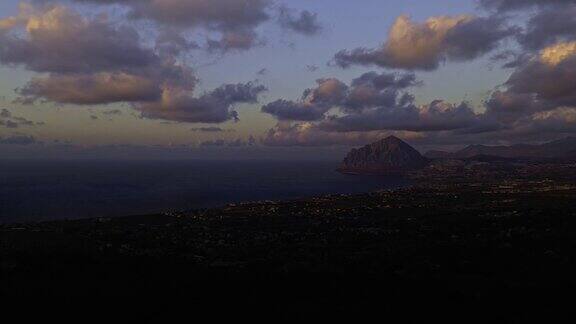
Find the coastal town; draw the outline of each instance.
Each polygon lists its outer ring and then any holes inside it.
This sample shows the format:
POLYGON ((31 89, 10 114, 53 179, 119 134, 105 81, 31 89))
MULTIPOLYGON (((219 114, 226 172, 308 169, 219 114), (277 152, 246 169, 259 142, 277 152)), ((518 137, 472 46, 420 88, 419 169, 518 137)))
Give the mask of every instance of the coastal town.
MULTIPOLYGON (((341 310, 329 316, 353 319, 374 315, 375 309, 365 310, 364 306, 382 302, 391 305, 387 316, 394 319, 405 318, 418 322, 426 317, 423 313, 405 313, 408 304, 438 313, 449 303, 458 307, 444 315, 454 322, 468 312, 481 312, 481 308, 506 306, 501 314, 522 323, 567 314, 566 295, 575 285, 572 274, 576 267, 576 240, 573 234, 576 227, 576 185, 573 165, 564 165, 565 173, 548 173, 546 166, 526 166, 515 174, 498 172, 499 168, 491 164, 489 173, 455 175, 449 171, 433 177, 421 172, 413 175, 416 182, 412 188, 381 191, 356 195, 329 195, 290 201, 262 201, 230 204, 221 208, 189 211, 176 211, 155 215, 1 225, 0 230, 0 274, 3 300, 8 303, 46 297, 40 304, 69 303, 89 292, 91 303, 103 298, 107 308, 125 302, 130 312, 162 301, 183 307, 193 298, 196 312, 222 319, 231 319, 234 313, 218 313, 216 309, 222 307, 245 311, 252 305, 260 305, 253 311, 262 316, 277 316, 279 310, 290 319, 324 318, 326 310, 336 305, 341 310), (304 305, 300 294, 325 296, 325 304, 304 305), (64 293, 54 300, 52 284, 64 293), (47 276, 53 279, 43 282, 36 280, 47 276), (97 278, 88 285, 84 278, 97 278), (190 290, 198 297, 189 297, 190 290)), ((479 316, 466 322, 481 322, 487 318, 479 316)))

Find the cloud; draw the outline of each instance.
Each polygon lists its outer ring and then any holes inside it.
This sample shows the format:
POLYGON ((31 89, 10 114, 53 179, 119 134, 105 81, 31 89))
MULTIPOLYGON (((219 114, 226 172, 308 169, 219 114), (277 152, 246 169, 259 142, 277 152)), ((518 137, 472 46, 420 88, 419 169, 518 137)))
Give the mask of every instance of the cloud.
POLYGON ((503 19, 496 17, 477 17, 464 15, 451 17, 447 16, 433 17, 421 24, 415 23, 407 16, 403 16, 397 18, 389 33, 388 38, 382 47, 377 49, 359 48, 352 50, 342 50, 335 55, 334 61, 338 66, 346 68, 352 65, 373 65, 381 67, 414 70, 435 70, 443 61, 465 61, 474 59, 495 49, 502 40, 514 34, 515 30, 505 26, 503 19))
POLYGON ((301 100, 295 102, 281 99, 264 106, 261 110, 275 116, 279 121, 276 127, 270 129, 263 140, 264 145, 281 146, 316 146, 341 144, 352 145, 363 143, 390 134, 402 134, 406 136, 424 135, 430 133, 440 133, 470 137, 477 134, 496 131, 501 129, 500 123, 487 115, 476 113, 472 107, 465 102, 457 105, 440 100, 436 100, 426 105, 418 106, 414 103, 414 97, 407 90, 422 85, 413 73, 384 73, 368 72, 352 80, 348 85, 336 79, 320 79, 316 88, 305 90, 301 100))
POLYGON ((121 115, 124 113, 121 110, 117 109, 112 109, 114 110, 109 110, 101 112, 105 115, 121 115))
POLYGON ((189 40, 181 33, 177 31, 169 29, 162 29, 159 35, 156 39, 156 49, 160 54, 162 56, 174 57, 178 56, 183 53, 186 53, 194 49, 200 48, 200 46, 195 42, 189 40))
MULTIPOLYGON (((259 94, 266 90, 263 86, 248 83, 221 86, 210 92, 197 96, 193 95, 198 80, 190 68, 175 57, 193 46, 181 34, 165 31, 157 38, 155 47, 148 47, 133 28, 113 23, 103 16, 88 18, 73 10, 60 5, 39 6, 24 6, 7 33, 0 34, 0 62, 9 65, 21 65, 29 70, 44 74, 32 78, 27 84, 17 90, 19 97, 18 102, 28 104, 40 101, 79 105, 102 105, 114 103, 129 103, 146 118, 188 122, 218 123, 238 118, 233 106, 240 103, 255 103, 259 94)), ((220 27, 239 27, 252 24, 249 18, 253 14, 236 11, 249 10, 265 1, 242 1, 242 6, 236 1, 217 1, 213 2, 197 1, 157 1, 146 3, 152 6, 175 6, 179 3, 189 9, 209 10, 221 8, 209 14, 227 16, 231 19, 247 19, 244 24, 240 21, 223 23, 220 27), (225 10, 221 5, 229 5, 225 10)), ((227 43, 221 50, 226 50, 244 45, 227 43)), ((214 17, 202 17, 205 22, 218 20, 214 17)), ((227 33, 238 35, 239 30, 231 30, 227 33)), ((134 7, 134 11, 144 9, 134 7)), ((189 19, 194 19, 195 11, 189 19)))
MULTIPOLYGON (((183 0, 73 0, 82 3, 91 3, 99 5, 108 5, 113 4, 122 5, 128 8, 128 16, 134 19, 153 21, 157 27, 181 30, 189 30, 201 28, 209 32, 215 32, 221 35, 218 40, 208 39, 207 44, 210 51, 246 50, 262 44, 256 32, 256 28, 270 19, 270 13, 272 1, 266 0, 183 0)), ((164 42, 164 49, 174 52, 175 51, 181 52, 183 48, 198 48, 197 43, 183 42, 184 38, 180 38, 177 46, 164 42)), ((44 0, 44 2, 53 2, 56 0, 44 0)))
POLYGON ((315 65, 306 65, 306 70, 309 72, 315 72, 319 70, 319 67, 315 65))
POLYGON ((256 141, 254 137, 252 136, 251 136, 247 139, 249 140, 237 139, 229 141, 221 139, 208 141, 203 141, 205 142, 200 143, 200 147, 243 147, 252 146, 256 145, 256 141))
POLYGON ((322 27, 318 20, 318 15, 309 11, 305 10, 301 11, 299 14, 295 14, 294 10, 283 6, 279 7, 279 17, 278 19, 281 26, 286 29, 308 36, 317 35, 322 29, 322 27))
POLYGON ((16 91, 21 95, 20 101, 26 103, 32 103, 40 99, 60 103, 83 105, 87 105, 106 104, 118 102, 133 102, 152 101, 160 98, 162 94, 161 85, 155 80, 142 76, 132 75, 120 72, 116 73, 101 72, 94 74, 74 74, 70 75, 62 74, 53 74, 47 77, 35 77, 22 88, 16 91))
POLYGON ((316 80, 318 85, 315 89, 307 89, 303 94, 301 100, 297 101, 292 101, 281 99, 268 104, 262 107, 261 111, 272 115, 280 120, 311 121, 323 119, 326 112, 341 102, 345 98, 348 86, 338 80, 333 78, 316 80))
POLYGON ((162 99, 157 102, 136 105, 135 109, 139 110, 144 118, 159 119, 183 122, 220 123, 233 119, 238 120, 238 113, 233 109, 235 104, 246 103, 257 103, 259 94, 267 90, 264 86, 254 84, 249 82, 244 84, 227 84, 213 90, 198 97, 193 97, 188 92, 184 92, 177 90, 166 90, 162 95, 162 99))
MULTIPOLYGON (((131 16, 139 18, 144 18, 152 20, 162 24, 186 27, 202 26, 214 29, 231 30, 256 26, 269 19, 268 8, 271 4, 269 0, 245 0, 241 1, 233 0, 165 0, 121 1, 109 1, 130 4, 132 11, 131 16)), ((100 2, 102 1, 92 0, 92 2, 100 2)))
POLYGON ((414 134, 407 132, 379 131, 359 132, 332 132, 321 130, 312 123, 306 122, 293 124, 280 122, 275 127, 270 129, 262 139, 261 143, 267 146, 290 147, 310 147, 333 146, 348 146, 363 145, 386 137, 390 135, 400 136, 404 138, 412 138, 414 134))
POLYGON ((21 33, 7 33, 0 36, 0 62, 9 65, 21 65, 29 70, 37 72, 76 73, 83 73, 109 71, 120 69, 126 70, 147 68, 158 64, 159 58, 151 51, 141 46, 139 34, 130 27, 114 27, 106 18, 101 16, 91 19, 84 18, 78 13, 59 4, 45 9, 23 7, 18 17, 20 23, 25 29, 25 35, 21 37, 21 33))
POLYGON ((527 63, 516 69, 505 84, 511 93, 519 94, 532 95, 536 100, 546 101, 556 106, 563 105, 576 105, 576 42, 570 42, 568 43, 559 43, 542 50, 539 56, 531 60, 527 63))
POLYGON ((518 35, 518 39, 521 45, 527 50, 532 51, 541 49, 559 42, 563 42, 576 40, 576 35, 574 31, 576 28, 576 5, 559 6, 541 9, 534 15, 528 21, 524 32, 518 35))
POLYGON ((514 10, 523 9, 528 7, 537 6, 543 7, 559 5, 568 4, 575 4, 576 0, 479 0, 480 5, 485 8, 498 10, 499 11, 514 10))
POLYGON ((317 80, 317 87, 305 90, 300 101, 293 101, 281 99, 268 104, 262 107, 262 111, 272 115, 279 120, 304 121, 316 121, 325 119, 327 113, 334 108, 346 113, 360 112, 363 110, 376 107, 392 107, 399 106, 403 107, 410 104, 413 100, 411 96, 400 91, 420 84, 413 73, 406 74, 382 73, 370 72, 364 74, 347 85, 335 78, 330 78, 317 80))
POLYGON ((413 105, 401 106, 381 107, 365 111, 359 114, 352 114, 329 118, 318 125, 319 128, 328 131, 344 132, 390 130, 418 132, 429 131, 437 131, 461 129, 469 127, 478 122, 478 117, 468 105, 464 103, 457 105, 450 104, 440 100, 438 100, 421 107, 417 107, 413 105))
POLYGON ((257 35, 254 31, 250 30, 238 30, 234 31, 227 31, 222 34, 220 39, 216 40, 212 39, 208 39, 207 44, 209 52, 221 52, 223 53, 234 50, 247 50, 254 47, 259 46, 264 44, 263 41, 259 40, 257 35))
POLYGON ((518 66, 504 84, 504 89, 495 91, 486 102, 486 115, 500 121, 511 133, 516 134, 530 135, 539 132, 552 132, 554 126, 563 132, 576 133, 576 128, 573 119, 576 102, 576 44, 572 42, 563 43, 561 42, 545 48, 536 55, 518 66))
POLYGON ((330 106, 320 105, 315 105, 310 103, 300 102, 296 102, 280 99, 263 106, 261 111, 272 115, 279 120, 306 121, 311 121, 323 119, 325 113, 331 108, 330 106))
POLYGON ((216 133, 225 132, 229 132, 232 130, 225 130, 219 127, 201 127, 199 128, 191 128, 190 130, 194 132, 203 132, 216 133))
POLYGON ((0 120, 0 126, 3 126, 7 128, 18 128, 19 126, 19 124, 11 120, 0 120))
POLYGON ((149 101, 160 97, 162 88, 169 85, 193 90, 196 80, 190 69, 179 65, 169 58, 162 58, 150 48, 144 47, 138 33, 130 27, 117 27, 102 17, 89 19, 70 9, 59 5, 44 7, 23 7, 17 17, 24 31, 16 30, 0 36, 0 62, 9 65, 21 65, 34 72, 48 73, 47 76, 36 77, 18 91, 22 96, 21 101, 29 103, 41 99, 61 103, 88 104, 103 104, 117 102, 149 101))
POLYGON ((8 118, 12 117, 12 113, 8 110, 4 108, 0 111, 0 118, 8 118))
POLYGON ((28 127, 32 127, 44 124, 39 122, 34 122, 23 117, 18 116, 14 116, 10 110, 4 108, 0 110, 0 126, 13 129, 18 128, 22 126, 28 127))
POLYGON ((23 145, 23 146, 27 145, 40 144, 40 142, 36 140, 33 136, 15 135, 16 136, 4 137, 0 137, 0 145, 23 145))

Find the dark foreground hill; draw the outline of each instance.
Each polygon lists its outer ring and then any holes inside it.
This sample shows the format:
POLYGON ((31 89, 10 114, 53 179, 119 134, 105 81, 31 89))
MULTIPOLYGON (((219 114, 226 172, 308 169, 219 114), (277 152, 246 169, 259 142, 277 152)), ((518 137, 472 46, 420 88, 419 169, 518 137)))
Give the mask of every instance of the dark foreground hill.
POLYGON ((346 156, 338 170, 343 173, 358 174, 399 174, 423 168, 428 164, 428 160, 408 144, 396 137, 391 136, 379 141, 365 146, 359 149, 354 149, 346 156))
POLYGON ((508 181, 504 183, 460 185, 441 189, 414 189, 353 196, 335 196, 281 203, 257 203, 183 214, 0 226, 0 302, 3 308, 3 319, 16 314, 19 323, 40 322, 108 323, 113 322, 137 323, 238 322, 261 323, 341 322, 354 323, 380 322, 397 323, 570 323, 574 318, 573 296, 576 290, 576 189, 572 185, 541 182, 508 181))

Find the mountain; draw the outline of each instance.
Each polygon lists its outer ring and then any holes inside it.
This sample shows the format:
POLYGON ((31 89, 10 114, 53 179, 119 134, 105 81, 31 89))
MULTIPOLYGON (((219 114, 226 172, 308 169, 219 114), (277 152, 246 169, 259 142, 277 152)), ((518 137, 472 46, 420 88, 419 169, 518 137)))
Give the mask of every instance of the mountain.
POLYGON ((340 172, 354 174, 397 174, 420 169, 426 166, 429 161, 408 144, 396 137, 391 136, 379 141, 365 146, 359 149, 354 149, 346 156, 338 170, 340 172))
POLYGON ((468 159, 480 156, 488 156, 512 159, 524 158, 535 159, 565 158, 572 157, 576 149, 576 137, 570 137, 540 145, 520 144, 509 146, 499 146, 471 145, 457 152, 445 154, 445 152, 433 151, 426 153, 427 158, 438 159, 452 158, 455 159, 468 159))
POLYGON ((432 150, 425 153, 424 156, 429 159, 448 159, 452 157, 453 155, 454 154, 449 152, 437 150, 432 150))

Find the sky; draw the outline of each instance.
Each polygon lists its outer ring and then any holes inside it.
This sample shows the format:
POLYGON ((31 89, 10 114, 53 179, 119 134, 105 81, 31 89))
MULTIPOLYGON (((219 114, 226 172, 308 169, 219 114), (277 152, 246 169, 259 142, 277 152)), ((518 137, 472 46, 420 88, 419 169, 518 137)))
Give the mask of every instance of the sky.
POLYGON ((449 150, 472 144, 536 143, 574 135, 576 127, 576 0, 360 0, 137 0, 5 0, 0 3, 0 154, 7 156, 33 152, 54 152, 61 148, 99 152, 112 148, 118 152, 130 147, 196 150, 237 154, 247 151, 311 152, 362 145, 393 134, 422 149, 439 148, 449 150))

